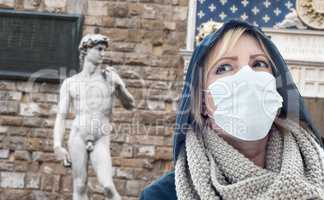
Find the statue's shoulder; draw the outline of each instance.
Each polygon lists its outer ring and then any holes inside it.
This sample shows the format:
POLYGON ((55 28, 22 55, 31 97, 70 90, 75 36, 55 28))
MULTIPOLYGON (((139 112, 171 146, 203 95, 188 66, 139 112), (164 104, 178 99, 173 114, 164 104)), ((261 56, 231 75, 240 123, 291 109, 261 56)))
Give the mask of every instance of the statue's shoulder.
POLYGON ((62 88, 59 90, 64 91, 68 92, 71 91, 71 87, 72 89, 75 84, 80 82, 80 79, 78 74, 76 74, 63 80, 63 82, 62 82, 60 87, 62 88))
POLYGON ((104 73, 106 77, 111 77, 110 81, 111 79, 117 86, 122 84, 122 82, 121 78, 118 73, 118 71, 114 68, 110 66, 106 65, 108 66, 104 66, 104 73))
POLYGON ((103 68, 105 73, 110 74, 118 74, 117 70, 112 67, 108 65, 105 65, 103 68))
POLYGON ((70 84, 80 79, 79 76, 79 74, 74 74, 76 75, 72 75, 72 76, 65 79, 64 80, 62 84, 70 84))

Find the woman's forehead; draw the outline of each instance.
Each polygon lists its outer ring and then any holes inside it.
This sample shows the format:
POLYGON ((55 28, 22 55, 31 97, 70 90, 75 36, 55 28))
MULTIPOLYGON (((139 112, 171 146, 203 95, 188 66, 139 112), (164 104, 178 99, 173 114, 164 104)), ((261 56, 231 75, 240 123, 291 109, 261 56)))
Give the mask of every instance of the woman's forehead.
MULTIPOLYGON (((264 53, 259 43, 255 37, 249 34, 243 34, 232 47, 232 48, 227 49, 227 50, 223 56, 237 56, 243 53, 246 54, 260 54, 264 53)), ((219 48, 223 48, 221 47, 225 44, 220 43, 218 47, 219 48)), ((224 41, 219 41, 222 42, 224 41)))

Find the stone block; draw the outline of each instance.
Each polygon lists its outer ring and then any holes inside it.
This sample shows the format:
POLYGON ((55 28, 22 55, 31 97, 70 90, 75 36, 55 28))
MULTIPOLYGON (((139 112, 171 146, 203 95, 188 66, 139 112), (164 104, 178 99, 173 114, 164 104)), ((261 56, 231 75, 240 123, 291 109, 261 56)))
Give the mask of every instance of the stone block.
POLYGON ((17 150, 14 152, 14 156, 15 160, 17 160, 30 161, 31 159, 31 153, 29 151, 23 150, 17 150))
POLYGON ((111 10, 111 16, 113 17, 120 18, 124 18, 128 16, 128 5, 125 3, 117 3, 119 4, 114 4, 110 6, 109 5, 109 10, 111 10))
POLYGON ((57 106, 53 104, 43 103, 36 103, 32 102, 30 103, 21 103, 20 106, 20 115, 23 116, 34 117, 32 116, 39 117, 50 117, 48 116, 54 117, 56 114, 57 110, 57 106))
POLYGON ((25 181, 26 186, 24 187, 34 189, 39 189, 40 187, 41 174, 37 173, 27 173, 26 176, 26 183, 25 181))
MULTIPOLYGON (((23 121, 22 117, 18 116, 0 116, 0 124, 2 125, 11 126, 9 125, 15 126, 19 126, 21 125, 23 121)), ((1 111, 1 107, 0 109, 1 111)))
POLYGON ((139 146, 137 149, 136 156, 139 157, 154 157, 155 155, 155 147, 153 146, 139 146))
POLYGON ((32 160, 34 161, 49 162, 57 162, 56 157, 54 153, 48 153, 37 151, 38 152, 33 152, 32 155, 32 160))
POLYGON ((38 92, 39 90, 39 83, 32 82, 20 81, 18 82, 17 83, 17 89, 18 91, 29 92, 38 92))
POLYGON ((155 157, 156 159, 165 160, 172 160, 172 153, 173 151, 171 147, 157 147, 156 151, 156 155, 155 157))
POLYGON ((0 114, 10 114, 14 115, 18 113, 19 111, 19 102, 13 101, 6 101, 0 100, 0 105, 1 103, 0 110, 0 114))
POLYGON ((143 18, 146 19, 155 19, 157 14, 157 10, 152 6, 150 6, 146 4, 144 4, 144 11, 142 15, 143 18))
POLYGON ((125 191, 126 180, 122 179, 115 178, 114 181, 115 186, 120 195, 125 195, 126 192, 125 191))
POLYGON ((14 8, 15 4, 15 0, 0 0, 0 8, 14 8))
POLYGON ((64 13, 66 10, 67 0, 44 0, 44 6, 46 11, 56 13, 64 13))
POLYGON ((9 152, 10 154, 9 149, 0 149, 0 159, 7 159, 9 156, 9 152))
POLYGON ((185 21, 187 18, 187 9, 189 8, 185 7, 174 7, 173 10, 173 20, 178 20, 185 21))
POLYGON ((11 172, 1 172, 1 187, 6 188, 24 188, 24 185, 25 173, 11 172))
POLYGON ((128 5, 128 9, 129 15, 136 16, 136 15, 140 15, 144 13, 144 4, 136 3, 129 3, 128 5))
POLYGON ((134 170, 131 168, 116 168, 116 177, 121 178, 129 179, 133 179, 134 177, 134 170))
POLYGON ((59 93, 60 86, 59 84, 49 83, 43 82, 45 83, 41 83, 39 86, 39 92, 54 93, 59 93))
POLYGON ((0 100, 8 100, 6 101, 15 100, 20 100, 22 96, 22 93, 21 92, 9 91, 0 91, 0 100))
POLYGON ((126 194, 127 194, 131 196, 137 196, 142 190, 144 186, 144 182, 140 180, 130 180, 126 182, 126 194))
POLYGON ((14 81, 9 81, 1 80, 0 83, 0 90, 14 90, 16 89, 16 85, 14 81))
POLYGON ((62 191, 65 192, 71 192, 73 191, 72 186, 73 188, 73 180, 71 176, 63 176, 62 179, 63 179, 62 186, 62 191))
POLYGON ((58 192, 60 188, 59 186, 60 180, 60 176, 58 175, 42 174, 41 181, 41 190, 46 191, 54 192, 58 192))
POLYGON ((88 6, 87 15, 98 16, 107 16, 108 14, 108 8, 109 4, 105 1, 88 1, 88 6))
POLYGON ((120 156, 125 158, 129 158, 133 157, 133 149, 131 145, 129 144, 124 144, 120 153, 120 156))
POLYGON ((57 103, 58 101, 58 96, 57 94, 47 93, 31 93, 30 96, 32 101, 36 102, 57 103))
POLYGON ((41 5, 41 0, 24 0, 23 3, 23 9, 26 10, 39 10, 41 5))

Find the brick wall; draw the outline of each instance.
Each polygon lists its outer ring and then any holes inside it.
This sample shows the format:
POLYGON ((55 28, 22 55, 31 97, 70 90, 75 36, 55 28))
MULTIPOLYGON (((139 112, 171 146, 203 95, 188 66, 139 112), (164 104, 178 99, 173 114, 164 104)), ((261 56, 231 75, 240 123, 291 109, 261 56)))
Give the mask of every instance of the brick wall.
MULTIPOLYGON (((112 39, 112 44, 106 53, 106 58, 119 72, 136 100, 137 108, 133 111, 127 111, 121 107, 118 101, 115 106, 113 117, 114 128, 111 146, 113 159, 114 175, 114 181, 123 199, 138 199, 139 194, 147 184, 172 168, 172 135, 175 118, 176 102, 180 93, 183 74, 183 62, 179 53, 179 48, 184 48, 187 11, 187 0, 139 0, 117 1, 99 0, 101 1, 63 0, 0 0, 0 7, 19 10, 31 10, 43 12, 59 12, 68 13, 80 11, 85 15, 84 34, 93 33, 95 29, 99 28, 100 33, 107 35, 112 39)), ((55 200, 72 198, 72 188, 71 169, 64 168, 62 163, 56 161, 52 150, 53 128, 57 107, 59 84, 37 83, 30 85, 23 81, 0 80, 0 200, 17 199, 55 200)), ((103 199, 102 193, 92 168, 90 166, 88 184, 90 196, 94 199, 103 199)), ((73 116, 72 114, 67 124, 66 139, 73 116)))

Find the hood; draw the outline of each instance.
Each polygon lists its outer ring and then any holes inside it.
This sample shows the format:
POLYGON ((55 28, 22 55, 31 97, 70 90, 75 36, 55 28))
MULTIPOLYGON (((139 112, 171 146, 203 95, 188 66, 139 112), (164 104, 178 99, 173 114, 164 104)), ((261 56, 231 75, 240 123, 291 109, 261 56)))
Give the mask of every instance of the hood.
POLYGON ((323 147, 319 132, 311 121, 309 113, 305 105, 303 98, 300 94, 295 84, 289 71, 288 66, 277 48, 268 36, 259 28, 241 20, 233 19, 226 22, 216 31, 210 34, 203 39, 195 49, 193 53, 188 67, 181 98, 178 107, 176 115, 176 123, 173 140, 173 158, 176 162, 180 150, 184 147, 187 130, 193 128, 195 125, 190 109, 191 99, 190 95, 191 91, 191 88, 198 85, 198 79, 194 75, 199 73, 198 69, 202 62, 204 57, 227 30, 237 27, 244 27, 253 34, 260 36, 260 37, 268 51, 272 60, 277 68, 277 70, 273 72, 276 79, 277 89, 283 99, 283 107, 281 108, 280 117, 304 121, 308 127, 313 133, 313 135, 317 142, 323 147))

